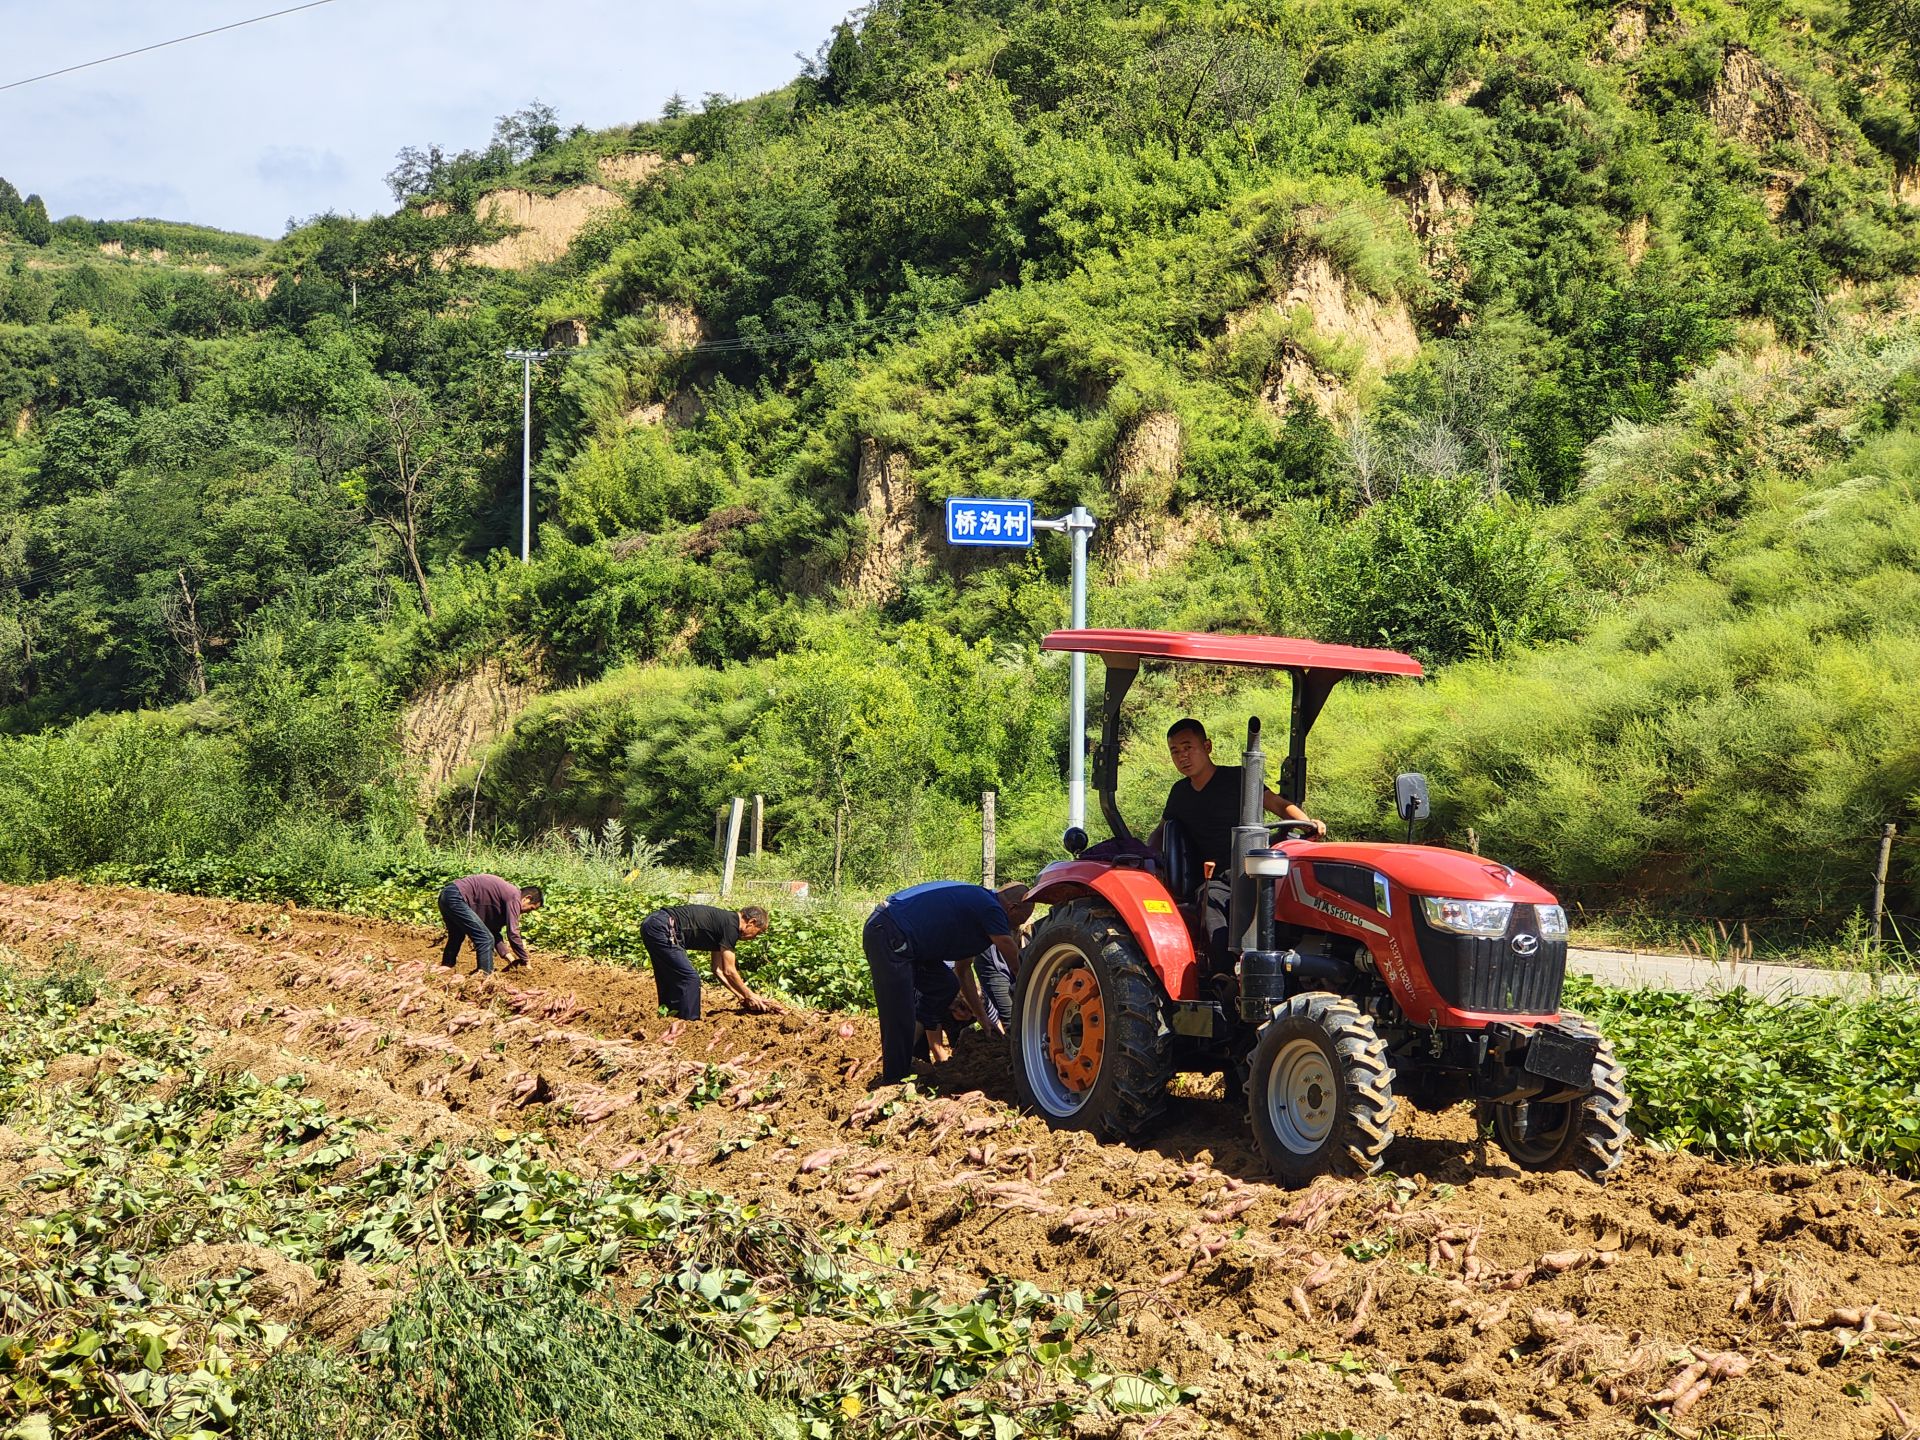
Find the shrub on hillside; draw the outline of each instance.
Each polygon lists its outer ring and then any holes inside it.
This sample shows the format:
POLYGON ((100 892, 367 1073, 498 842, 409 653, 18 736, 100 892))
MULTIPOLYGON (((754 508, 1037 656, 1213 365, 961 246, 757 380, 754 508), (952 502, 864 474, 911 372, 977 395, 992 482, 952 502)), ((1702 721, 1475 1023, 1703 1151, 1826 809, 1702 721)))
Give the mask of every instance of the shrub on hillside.
POLYGON ((1322 639, 1408 650, 1429 661, 1499 655, 1525 644, 1566 634, 1572 625, 1565 584, 1530 506, 1502 498, 1489 502, 1478 480, 1464 476, 1413 480, 1331 532, 1299 529, 1297 517, 1270 532, 1267 556, 1275 592, 1270 601, 1278 630, 1300 625, 1322 639))

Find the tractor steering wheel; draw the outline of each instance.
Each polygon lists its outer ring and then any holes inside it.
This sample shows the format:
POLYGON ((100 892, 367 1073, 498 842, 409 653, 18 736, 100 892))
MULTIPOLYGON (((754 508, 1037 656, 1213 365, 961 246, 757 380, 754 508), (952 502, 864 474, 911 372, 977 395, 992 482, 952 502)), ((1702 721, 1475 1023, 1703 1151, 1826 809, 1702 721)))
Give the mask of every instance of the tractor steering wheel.
POLYGON ((1280 839, 1292 838, 1291 832, 1299 832, 1299 838, 1308 839, 1316 839, 1321 837, 1323 827, 1320 822, 1309 819, 1284 818, 1272 821, 1270 827, 1280 839))

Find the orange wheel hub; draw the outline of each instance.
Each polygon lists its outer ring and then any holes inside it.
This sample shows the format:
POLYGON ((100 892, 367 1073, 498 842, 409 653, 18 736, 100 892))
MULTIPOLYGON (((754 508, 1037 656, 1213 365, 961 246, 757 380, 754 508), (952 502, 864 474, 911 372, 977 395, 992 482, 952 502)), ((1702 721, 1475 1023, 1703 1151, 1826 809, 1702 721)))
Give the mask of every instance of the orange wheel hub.
POLYGON ((1079 966, 1061 974, 1055 984, 1048 1005, 1047 1034, 1050 1057, 1059 1079, 1071 1091, 1083 1093, 1091 1088, 1099 1075, 1104 1047, 1104 1004, 1097 981, 1089 967, 1079 966))

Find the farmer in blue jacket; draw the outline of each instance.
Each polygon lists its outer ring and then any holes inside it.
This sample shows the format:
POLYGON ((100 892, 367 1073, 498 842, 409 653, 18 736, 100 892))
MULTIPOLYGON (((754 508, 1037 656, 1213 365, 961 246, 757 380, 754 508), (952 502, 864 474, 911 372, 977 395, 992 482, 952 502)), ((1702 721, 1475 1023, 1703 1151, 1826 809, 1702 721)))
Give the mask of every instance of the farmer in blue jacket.
POLYGON ((897 1083, 913 1073, 917 1031, 925 1034, 930 1060, 940 1064, 952 1055, 946 1032, 957 995, 991 1031, 1004 1033, 1003 1020, 990 1019, 974 976, 973 958, 991 947, 1017 972, 1020 954, 1019 930, 1032 911, 1021 885, 1007 886, 997 893, 980 886, 955 882, 931 882, 899 891, 880 903, 864 925, 863 948, 872 976, 882 1038, 882 1083, 897 1083))

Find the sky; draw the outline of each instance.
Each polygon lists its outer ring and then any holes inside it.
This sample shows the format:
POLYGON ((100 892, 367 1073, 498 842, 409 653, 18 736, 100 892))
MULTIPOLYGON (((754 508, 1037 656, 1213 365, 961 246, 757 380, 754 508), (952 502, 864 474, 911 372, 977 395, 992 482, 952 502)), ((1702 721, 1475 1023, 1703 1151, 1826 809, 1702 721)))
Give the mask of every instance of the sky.
MULTIPOLYGON (((278 237, 291 219, 331 210, 364 216, 394 208, 384 180, 402 146, 483 147, 497 117, 539 99, 554 107, 562 123, 601 128, 656 117, 670 94, 751 96, 787 83, 856 0, 536 0, 332 0, 312 9, 0 92, 0 174, 24 194, 39 193, 55 219, 75 213, 93 219, 162 218, 278 237)), ((0 84, 285 8, 296 0, 0 0, 0 84)))

